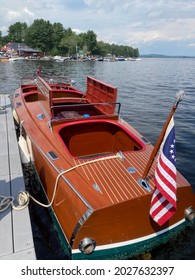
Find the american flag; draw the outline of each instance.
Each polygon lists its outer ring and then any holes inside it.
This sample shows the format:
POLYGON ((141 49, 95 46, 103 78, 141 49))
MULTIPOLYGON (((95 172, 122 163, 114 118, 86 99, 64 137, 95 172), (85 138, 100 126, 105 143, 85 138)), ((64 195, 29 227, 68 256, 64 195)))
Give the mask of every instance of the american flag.
POLYGON ((174 120, 172 116, 168 126, 162 143, 160 149, 154 180, 156 187, 152 197, 150 210, 150 214, 154 221, 158 223, 160 226, 162 225, 173 216, 176 211, 176 190, 177 186, 176 181, 176 158, 175 139, 175 135, 174 120))

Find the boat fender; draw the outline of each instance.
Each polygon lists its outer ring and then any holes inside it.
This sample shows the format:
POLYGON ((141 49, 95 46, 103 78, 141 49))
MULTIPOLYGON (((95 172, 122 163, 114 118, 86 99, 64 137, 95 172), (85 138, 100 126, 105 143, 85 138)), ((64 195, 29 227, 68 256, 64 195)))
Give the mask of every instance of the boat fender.
POLYGON ((26 140, 29 152, 30 156, 31 163, 32 162, 36 161, 34 159, 34 158, 32 146, 32 143, 28 135, 27 134, 27 139, 26 140))
POLYGON ((19 140, 18 142, 20 154, 21 160, 22 163, 25 164, 30 163, 30 154, 27 143, 25 139, 22 135, 19 136, 19 140))
POLYGON ((19 118, 14 108, 13 113, 13 117, 16 124, 19 125, 20 121, 19 122, 19 118))

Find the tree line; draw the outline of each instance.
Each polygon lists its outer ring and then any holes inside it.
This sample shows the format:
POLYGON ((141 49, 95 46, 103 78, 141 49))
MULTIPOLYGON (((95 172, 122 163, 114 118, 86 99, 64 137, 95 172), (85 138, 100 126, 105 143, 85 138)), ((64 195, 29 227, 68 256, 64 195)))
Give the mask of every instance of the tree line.
POLYGON ((47 55, 64 55, 68 56, 78 54, 102 56, 104 57, 108 54, 117 56, 132 57, 139 57, 139 52, 138 48, 133 48, 129 46, 119 45, 106 43, 102 41, 97 41, 97 36, 91 29, 84 33, 77 34, 70 28, 65 29, 61 23, 57 22, 52 24, 50 21, 42 19, 37 19, 29 26, 24 22, 17 22, 9 26, 8 31, 6 36, 2 36, 2 32, 0 30, 0 44, 1 46, 5 45, 9 42, 23 43, 27 45, 32 48, 39 49, 47 55))

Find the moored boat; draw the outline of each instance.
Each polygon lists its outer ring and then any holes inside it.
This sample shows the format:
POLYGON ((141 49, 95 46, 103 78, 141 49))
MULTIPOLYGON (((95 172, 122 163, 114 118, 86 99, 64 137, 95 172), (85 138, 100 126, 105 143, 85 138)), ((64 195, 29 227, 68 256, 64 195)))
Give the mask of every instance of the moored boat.
POLYGON ((19 59, 19 57, 10 57, 9 59, 9 63, 10 62, 18 61, 19 59))
POLYGON ((151 201, 156 189, 156 182, 154 175, 158 166, 158 162, 155 154, 151 163, 151 157, 155 149, 150 142, 120 117, 121 104, 117 100, 117 89, 91 77, 87 77, 87 85, 86 92, 82 92, 69 83, 58 83, 51 80, 47 81, 38 75, 34 81, 28 84, 24 83, 16 91, 14 97, 14 108, 18 124, 22 128, 32 161, 55 214, 70 250, 70 259, 122 259, 135 256, 148 251, 166 241, 181 230, 189 223, 189 219, 194 221, 194 215, 195 201, 191 186, 188 182, 178 171, 176 173, 177 203, 176 212, 171 207, 169 212, 175 212, 165 222, 160 224, 150 216, 151 201))

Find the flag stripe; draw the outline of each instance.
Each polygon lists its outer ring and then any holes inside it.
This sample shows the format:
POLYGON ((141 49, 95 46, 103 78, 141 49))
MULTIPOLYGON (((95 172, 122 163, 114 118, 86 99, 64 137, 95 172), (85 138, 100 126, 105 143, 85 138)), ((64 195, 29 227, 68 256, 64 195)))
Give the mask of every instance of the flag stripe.
POLYGON ((160 148, 160 154, 158 160, 157 166, 155 172, 154 183, 155 181, 156 188, 153 194, 151 202, 150 213, 151 217, 160 225, 162 225, 171 218, 174 214, 176 210, 176 190, 177 186, 176 181, 176 167, 175 163, 176 159, 175 138, 174 121, 172 117, 167 128, 165 135, 160 148))
POLYGON ((158 213, 157 217, 156 215, 156 219, 157 219, 159 224, 162 225, 169 219, 171 218, 174 213, 174 209, 176 209, 172 206, 173 205, 169 203, 166 207, 164 207, 162 211, 158 213))
MULTIPOLYGON (((167 176, 168 176, 175 179, 176 172, 176 168, 172 163, 168 161, 166 157, 162 154, 161 153, 160 162, 159 166, 162 167, 162 171, 161 172, 163 172, 163 171, 166 172, 167 176)), ((173 183, 172 181, 173 186, 175 183, 175 182, 173 183)))
MULTIPOLYGON (((152 205, 150 212, 150 213, 155 221, 160 225, 161 225, 169 219, 172 215, 172 212, 174 215, 174 211, 175 207, 165 199, 166 198, 159 193, 158 194, 158 195, 154 198, 156 198, 156 202, 154 204, 150 204, 152 205)), ((155 199, 152 201, 154 202, 155 199)))
POLYGON ((158 188, 164 196, 170 199, 170 200, 173 199, 175 200, 176 198, 175 187, 172 186, 166 179, 162 177, 162 174, 159 174, 159 171, 156 171, 155 176, 155 183, 157 187, 158 185, 158 188))
POLYGON ((165 197, 160 194, 157 188, 155 193, 154 191, 154 195, 153 195, 151 204, 150 213, 154 213, 155 216, 155 212, 158 207, 160 207, 161 204, 165 201, 165 197))
POLYGON ((163 167, 162 166, 158 166, 158 167, 155 172, 155 175, 159 176, 163 182, 167 182, 165 183, 170 187, 173 192, 175 191, 176 186, 175 181, 176 177, 174 176, 175 177, 171 177, 169 173, 164 171, 163 167))

